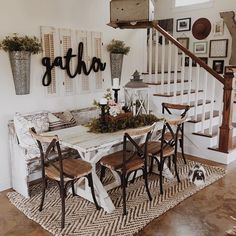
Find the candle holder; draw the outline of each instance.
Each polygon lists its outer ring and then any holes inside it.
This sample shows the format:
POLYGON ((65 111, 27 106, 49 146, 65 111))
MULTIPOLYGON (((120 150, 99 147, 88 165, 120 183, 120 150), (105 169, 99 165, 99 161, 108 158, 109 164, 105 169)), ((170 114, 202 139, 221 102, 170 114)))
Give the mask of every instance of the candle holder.
POLYGON ((101 127, 101 132, 106 132, 107 130, 106 114, 106 113, 105 109, 107 105, 105 104, 100 104, 101 112, 101 122, 100 129, 101 127))
POLYGON ((115 103, 118 103, 118 91, 121 89, 117 88, 118 89, 113 88, 112 90, 114 91, 114 99, 115 103))

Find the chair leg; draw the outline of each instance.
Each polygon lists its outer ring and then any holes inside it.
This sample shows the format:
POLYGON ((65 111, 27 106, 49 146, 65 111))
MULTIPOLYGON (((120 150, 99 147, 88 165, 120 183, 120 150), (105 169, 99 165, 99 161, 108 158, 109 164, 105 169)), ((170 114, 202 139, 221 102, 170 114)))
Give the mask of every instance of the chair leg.
POLYGON ((95 196, 94 185, 93 187, 92 173, 89 173, 87 177, 89 182, 89 186, 90 186, 93 199, 95 205, 97 210, 101 209, 101 208, 98 204, 95 196))
POLYGON ((75 196, 76 196, 75 191, 74 185, 74 181, 71 181, 72 195, 75 196))
POLYGON ((153 171, 154 159, 155 158, 151 157, 151 161, 149 169, 149 174, 152 174, 153 171))
POLYGON ((127 214, 126 207, 126 179, 124 174, 122 174, 121 179, 121 183, 123 194, 123 215, 126 215, 127 214))
POLYGON ((105 177, 106 167, 105 166, 101 166, 101 170, 100 181, 103 182, 103 178, 105 177))
POLYGON ((176 157, 177 153, 173 158, 174 162, 175 172, 177 179, 178 182, 180 182, 180 179, 178 174, 177 165, 177 158, 176 157))
POLYGON ((41 201, 39 209, 39 211, 42 211, 45 197, 45 193, 47 185, 47 181, 48 180, 44 179, 42 185, 42 194, 41 201))
POLYGON ((152 201, 152 199, 148 186, 148 184, 147 171, 145 167, 143 169, 143 175, 144 177, 146 190, 150 201, 152 201))
POLYGON ((65 191, 64 186, 61 186, 60 184, 60 188, 61 202, 62 207, 61 216, 61 228, 63 229, 65 225, 65 191))
POLYGON ((181 149, 182 157, 184 161, 185 164, 187 164, 185 157, 184 150, 184 148, 183 139, 181 139, 179 140, 181 149))
POLYGON ((169 155, 168 160, 168 168, 171 169, 171 157, 169 155))
POLYGON ((129 182, 133 184, 135 180, 137 172, 138 171, 135 171, 132 179, 132 180, 129 182))
POLYGON ((161 159, 160 162, 160 168, 159 173, 160 171, 160 177, 158 178, 160 178, 159 182, 160 186, 160 193, 162 196, 163 192, 163 185, 162 181, 163 177, 162 175, 164 163, 164 160, 161 159))

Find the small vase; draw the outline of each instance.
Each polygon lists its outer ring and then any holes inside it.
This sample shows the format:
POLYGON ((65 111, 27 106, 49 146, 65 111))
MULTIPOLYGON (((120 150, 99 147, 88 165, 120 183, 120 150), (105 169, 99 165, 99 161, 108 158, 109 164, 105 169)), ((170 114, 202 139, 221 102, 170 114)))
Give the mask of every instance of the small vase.
POLYGON ((13 77, 16 95, 22 95, 29 94, 30 92, 30 67, 31 57, 31 53, 27 51, 10 51, 9 54, 10 61, 13 77))
POLYGON ((113 84, 113 78, 119 78, 119 85, 121 82, 121 75, 122 71, 123 59, 124 54, 116 53, 111 53, 110 56, 111 73, 112 86, 113 84))

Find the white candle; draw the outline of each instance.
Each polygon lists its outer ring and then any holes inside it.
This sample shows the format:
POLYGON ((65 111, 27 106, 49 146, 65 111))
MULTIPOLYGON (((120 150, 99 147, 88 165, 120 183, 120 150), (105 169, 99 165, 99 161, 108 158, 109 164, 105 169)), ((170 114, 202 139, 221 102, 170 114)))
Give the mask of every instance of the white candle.
POLYGON ((101 106, 102 105, 107 105, 107 99, 105 98, 101 98, 99 102, 101 106))
POLYGON ((113 89, 119 89, 119 78, 113 78, 113 89))

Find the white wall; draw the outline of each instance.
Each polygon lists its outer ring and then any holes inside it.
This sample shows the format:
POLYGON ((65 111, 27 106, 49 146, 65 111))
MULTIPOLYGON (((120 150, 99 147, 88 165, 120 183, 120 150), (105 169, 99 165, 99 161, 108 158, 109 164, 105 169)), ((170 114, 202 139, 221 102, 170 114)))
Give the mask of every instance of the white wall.
MULTIPOLYGON (((1 3, 0 26, 0 40, 7 35, 16 32, 22 34, 40 36, 40 26, 53 26, 59 28, 68 28, 100 31, 103 32, 104 46, 113 38, 124 40, 131 48, 130 53, 125 57, 123 66, 122 79, 122 84, 125 84, 130 78, 135 69, 141 71, 143 50, 141 46, 143 41, 143 30, 125 30, 113 29, 105 25, 109 22, 109 0, 20 0, 13 0, 3 1, 1 3)), ((8 132, 7 128, 8 120, 12 119, 16 111, 21 112, 29 112, 43 109, 55 111, 85 107, 91 105, 94 98, 100 98, 101 94, 91 94, 76 96, 63 96, 51 98, 45 96, 45 90, 41 84, 43 69, 41 65, 41 55, 32 56, 31 79, 31 91, 30 95, 16 96, 14 88, 10 65, 7 53, 0 51, 0 63, 1 67, 0 74, 0 105, 1 109, 0 118, 1 122, 0 129, 0 148, 1 152, 0 161, 0 191, 11 187, 10 176, 10 162, 8 142, 8 132)), ((104 73, 105 83, 104 89, 111 86, 109 58, 109 55, 104 48, 104 56, 103 60, 108 63, 106 70, 104 73)))

